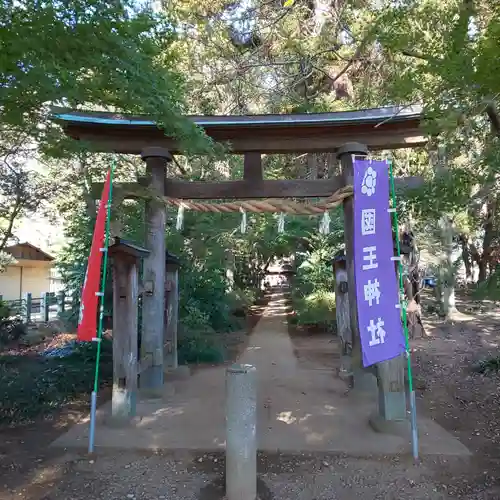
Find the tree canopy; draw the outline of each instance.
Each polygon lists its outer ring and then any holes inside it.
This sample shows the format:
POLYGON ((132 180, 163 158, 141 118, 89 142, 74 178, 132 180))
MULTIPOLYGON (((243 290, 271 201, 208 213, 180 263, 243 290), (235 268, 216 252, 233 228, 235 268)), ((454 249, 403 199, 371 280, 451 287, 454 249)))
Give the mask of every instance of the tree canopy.
MULTIPOLYGON (((440 275, 449 292, 442 301, 452 302, 452 289, 458 277, 456 259, 465 266, 464 281, 496 284, 500 148, 499 84, 500 8, 495 0, 451 0, 352 2, 341 0, 250 0, 230 2, 218 0, 165 2, 155 9, 126 0, 111 2, 79 0, 64 2, 5 2, 0 6, 0 102, 1 110, 0 251, 13 239, 19 217, 47 208, 63 217, 68 244, 58 259, 68 286, 76 290, 81 285, 95 212, 90 186, 103 178, 110 157, 92 152, 92 145, 69 142, 48 117, 50 106, 149 114, 167 134, 180 139, 184 153, 175 158, 172 175, 189 180, 221 180, 242 178, 242 158, 216 151, 206 136, 183 117, 187 114, 236 114, 334 111, 397 104, 423 104, 430 147, 381 153, 393 157, 396 175, 421 175, 427 180, 423 189, 406 193, 398 208, 421 248, 421 264, 440 275)), ((182 232, 175 229, 176 212, 168 209, 167 246, 192 264, 184 279, 183 319, 196 318, 215 329, 227 325, 229 315, 210 306, 217 300, 209 290, 218 289, 223 296, 251 296, 259 286, 271 258, 285 256, 325 266, 320 258, 342 247, 342 211, 331 212, 331 235, 318 238, 318 217, 287 217, 284 234, 277 232, 277 217, 262 214, 250 217, 247 234, 238 233, 238 215, 187 214, 182 232), (228 252, 234 259, 234 283, 228 284, 228 252)), ((339 173, 333 154, 298 154, 263 157, 266 178, 324 178, 339 173)), ((144 233, 142 204, 130 201, 112 215, 124 234, 140 243, 144 233)), ((134 181, 144 174, 144 167, 137 158, 121 155, 116 179, 134 181)), ((329 290, 332 271, 320 284, 307 265, 302 268, 315 289, 329 290)))

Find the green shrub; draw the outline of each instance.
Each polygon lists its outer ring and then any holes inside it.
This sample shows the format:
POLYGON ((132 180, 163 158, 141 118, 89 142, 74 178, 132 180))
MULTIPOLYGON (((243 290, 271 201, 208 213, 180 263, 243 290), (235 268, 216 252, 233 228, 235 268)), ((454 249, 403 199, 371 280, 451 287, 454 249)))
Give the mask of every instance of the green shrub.
POLYGON ((257 297, 256 291, 248 289, 244 290, 236 286, 232 291, 227 294, 226 299, 229 305, 230 309, 232 313, 244 312, 246 313, 249 309, 255 302, 257 297))
POLYGON ((495 373, 500 371, 500 357, 493 357, 482 361, 472 367, 472 370, 478 373, 485 374, 495 373))
POLYGON ((296 323, 300 325, 314 326, 329 329, 334 325, 336 316, 335 301, 335 293, 325 290, 319 290, 310 294, 305 297, 295 301, 295 313, 296 323))
MULTIPOLYGON (((28 422, 39 416, 48 414, 67 402, 79 396, 88 394, 92 390, 95 367, 96 343, 81 343, 71 355, 63 358, 45 358, 41 356, 0 356, 0 424, 5 425, 28 422)), ((101 347, 100 382, 105 383, 112 378, 112 342, 108 339, 102 339, 101 347)))
MULTIPOLYGON (((189 272, 180 273, 179 317, 181 321, 192 322, 191 315, 196 314, 198 322, 202 316, 206 326, 218 332, 227 332, 240 328, 241 322, 233 314, 232 306, 227 296, 227 284, 224 271, 217 267, 208 267, 201 266, 197 273, 194 268, 189 272)), ((193 325, 194 330, 203 328, 197 328, 193 325)))
POLYGON ((225 349, 221 340, 214 332, 185 330, 183 328, 179 330, 178 341, 178 360, 179 364, 213 363, 215 364, 224 361, 225 357, 225 349))
POLYGON ((197 302, 191 299, 183 308, 183 313, 180 318, 180 328, 185 331, 201 331, 214 332, 210 322, 210 318, 208 314, 200 309, 197 302))
POLYGON ((5 345, 20 338, 25 332, 25 326, 19 313, 12 310, 5 301, 0 301, 0 346, 5 345))
POLYGON ((478 300, 482 300, 487 299, 496 301, 500 300, 500 265, 497 265, 495 269, 489 277, 482 283, 478 283, 476 289, 473 293, 473 297, 478 300))

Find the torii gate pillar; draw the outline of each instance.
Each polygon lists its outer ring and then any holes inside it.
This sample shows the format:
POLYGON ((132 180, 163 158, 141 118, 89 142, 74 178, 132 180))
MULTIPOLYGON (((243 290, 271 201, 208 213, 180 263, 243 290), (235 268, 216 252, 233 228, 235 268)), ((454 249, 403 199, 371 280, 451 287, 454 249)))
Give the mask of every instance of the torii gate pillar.
MULTIPOLYGON (((145 246, 150 252, 149 256, 144 259, 143 276, 144 289, 142 307, 142 322, 141 357, 152 356, 152 365, 140 375, 139 385, 141 390, 155 396, 161 395, 164 378, 164 362, 163 343, 165 296, 165 250, 166 211, 164 203, 160 200, 153 198, 146 200, 145 213, 145 223, 146 229, 145 246)), ((141 156, 146 164, 146 174, 148 190, 154 196, 164 196, 165 192, 166 165, 172 160, 171 154, 165 149, 157 147, 151 147, 143 150, 141 156)))
MULTIPOLYGON (((376 431, 392 433, 404 433, 408 432, 404 382, 404 360, 402 356, 385 361, 367 369, 363 369, 359 327, 358 323, 354 267, 354 196, 344 199, 344 224, 345 230, 346 264, 352 337, 352 358, 353 388, 358 390, 378 393, 378 412, 371 416, 370 423, 376 431)), ((338 154, 342 167, 342 174, 346 185, 354 185, 354 156, 366 156, 367 152, 366 146, 356 143, 348 143, 338 150, 338 154)))
MULTIPOLYGON (((358 325, 354 262, 354 197, 352 196, 345 199, 343 203, 344 217, 344 236, 346 260, 345 265, 347 273, 347 289, 350 312, 350 320, 352 349, 351 353, 352 359, 352 381, 353 389, 358 390, 376 393, 377 389, 377 380, 373 370, 363 368, 360 338, 360 334, 358 325)), ((354 185, 354 164, 353 160, 355 156, 362 157, 366 156, 368 151, 366 146, 358 143, 347 143, 338 150, 337 155, 341 163, 342 174, 345 185, 354 185)))

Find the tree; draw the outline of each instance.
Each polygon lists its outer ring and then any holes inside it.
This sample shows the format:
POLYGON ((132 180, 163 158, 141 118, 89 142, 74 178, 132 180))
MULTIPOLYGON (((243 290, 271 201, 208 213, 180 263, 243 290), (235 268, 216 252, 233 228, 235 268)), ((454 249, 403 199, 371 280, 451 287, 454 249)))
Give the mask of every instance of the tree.
MULTIPOLYGON (((486 279, 496 234, 498 230, 497 217, 499 177, 498 170, 500 122, 498 111, 499 81, 491 77, 499 67, 497 50, 500 39, 499 7, 496 1, 473 2, 469 0, 450 0, 437 3, 400 2, 382 9, 375 35, 387 57, 392 77, 386 83, 386 91, 394 99, 400 101, 418 100, 424 104, 431 132, 440 133, 440 141, 446 144, 448 169, 459 168, 459 175, 451 177, 468 184, 469 192, 460 201, 464 215, 471 223, 468 230, 459 234, 467 264, 476 263, 479 269, 479 282, 486 279)), ((450 185, 443 193, 453 200, 457 185, 450 185)))
POLYGON ((182 77, 173 69, 177 60, 171 45, 175 39, 174 26, 163 16, 156 15, 146 8, 139 8, 131 1, 106 2, 99 0, 75 0, 63 3, 52 1, 41 3, 34 1, 16 2, 11 0, 2 3, 0 10, 0 22, 3 27, 0 39, 2 50, 0 58, 0 103, 2 110, 2 126, 19 128, 40 140, 50 138, 54 127, 47 120, 50 105, 65 105, 75 108, 86 107, 148 114, 154 116, 169 135, 177 137, 192 146, 206 145, 202 134, 188 121, 181 117, 183 110, 183 90, 182 77))
POLYGON ((0 147, 0 256, 0 272, 13 261, 9 254, 4 253, 5 248, 11 243, 14 236, 16 223, 19 219, 36 211, 46 209, 46 202, 58 191, 50 183, 46 175, 36 171, 28 161, 34 157, 33 148, 25 135, 11 134, 4 134, 0 147))
MULTIPOLYGON (((181 116, 184 109, 182 76, 175 70, 176 56, 172 46, 175 39, 174 27, 169 20, 127 0, 109 3, 98 0, 76 0, 63 3, 52 1, 44 2, 7 0, 0 5, 0 48, 0 130, 2 137, 0 156, 0 252, 12 237, 17 219, 41 208, 39 203, 56 194, 39 168, 36 173, 31 165, 51 161, 50 157, 83 157, 89 145, 76 145, 62 136, 58 126, 49 120, 50 106, 54 105, 149 114, 155 118, 168 134, 177 137, 186 148, 209 151, 210 143, 202 132, 181 116)), ((58 163, 55 186, 65 177, 67 168, 76 162, 58 163)), ((75 171, 86 175, 81 162, 75 171)))

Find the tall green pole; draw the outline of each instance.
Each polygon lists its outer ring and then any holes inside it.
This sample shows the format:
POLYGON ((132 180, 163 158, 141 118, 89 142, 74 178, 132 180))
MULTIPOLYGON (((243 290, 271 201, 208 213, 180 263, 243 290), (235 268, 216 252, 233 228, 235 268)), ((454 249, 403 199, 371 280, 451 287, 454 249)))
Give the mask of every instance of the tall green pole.
POLYGON ((106 287, 108 260, 108 252, 110 233, 110 226, 112 197, 114 172, 116 167, 116 160, 112 160, 110 170, 110 183, 108 201, 106 209, 106 220, 104 245, 101 251, 104 253, 103 262, 103 269, 101 275, 101 285, 99 295, 100 301, 98 327, 97 334, 95 340, 97 344, 95 368, 93 392, 91 394, 91 407, 90 420, 89 441, 88 452, 92 454, 94 450, 95 432, 95 426, 97 398, 99 383, 99 374, 101 351, 101 347, 103 328, 104 306, 104 296, 106 287))
POLYGON ((393 173, 393 166, 392 161, 388 160, 393 220, 394 227, 396 235, 396 245, 398 260, 399 288, 400 290, 400 303, 402 311, 402 318, 405 340, 405 349, 407 361, 407 367, 410 402, 410 418, 412 437, 412 452, 414 460, 418 460, 418 435, 416 411, 416 398, 413 386, 413 382, 411 361, 409 337, 407 322, 407 304, 404 296, 403 271, 403 267, 401 259, 401 253, 399 235, 399 226, 397 212, 395 185, 393 173))

